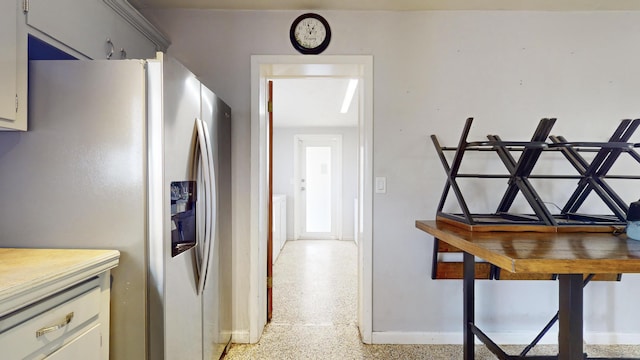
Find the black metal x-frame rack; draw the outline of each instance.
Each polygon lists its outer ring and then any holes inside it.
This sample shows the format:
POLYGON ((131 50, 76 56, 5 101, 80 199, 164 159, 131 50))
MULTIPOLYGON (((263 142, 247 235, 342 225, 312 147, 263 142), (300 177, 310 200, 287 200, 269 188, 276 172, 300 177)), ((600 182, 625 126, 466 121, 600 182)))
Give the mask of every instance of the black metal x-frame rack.
MULTIPOLYGON (((530 141, 504 141, 497 135, 487 135, 487 141, 467 142, 473 118, 467 118, 457 147, 442 147, 435 135, 430 135, 447 177, 437 210, 437 218, 470 230, 487 231, 587 231, 587 227, 595 231, 610 231, 625 225, 628 205, 605 180, 608 178, 638 180, 640 176, 608 174, 618 158, 626 152, 640 164, 640 156, 636 151, 640 144, 628 142, 640 124, 640 119, 623 119, 607 142, 570 142, 563 136, 549 135, 557 119, 545 118, 540 121, 530 141), (501 178, 508 179, 507 187, 495 212, 490 214, 474 214, 470 210, 458 183, 458 178, 501 178), (577 179, 577 186, 557 215, 549 210, 529 179, 577 179), (507 170, 508 174, 469 174, 460 172, 463 157, 467 151, 486 151, 495 152, 507 170), (534 168, 544 151, 559 151, 576 171, 578 175, 532 175, 534 168), (613 214, 594 215, 577 212, 591 193, 596 193, 613 214), (510 211, 519 192, 523 195, 534 214, 518 214, 510 211), (462 213, 448 213, 443 211, 450 190, 454 194, 462 213), (590 162, 579 152, 596 152, 590 162), (455 151, 451 164, 444 155, 447 151, 455 151), (521 153, 517 159, 513 155, 514 151, 521 153)), ((459 266, 440 277, 438 254, 442 252, 454 252, 459 250, 440 242, 436 237, 433 250, 432 278, 463 278, 465 283, 477 279, 500 279, 500 269, 487 263, 477 263, 465 252, 464 263, 445 263, 459 266), (472 268, 474 274, 470 277, 463 274, 472 268)), ((557 356, 527 356, 528 352, 534 347, 558 320, 557 312, 534 340, 518 355, 508 355, 476 326, 470 326, 471 336, 476 336, 501 360, 521 359, 557 359, 557 356)), ((584 278, 583 287, 593 280, 620 280, 620 273, 612 277, 589 274, 584 278)), ((537 274, 523 279, 557 279, 556 274, 537 274)))
MULTIPOLYGON (((625 152, 640 164, 640 156, 636 150, 639 144, 628 142, 640 124, 640 120, 622 120, 606 142, 570 142, 564 136, 550 135, 556 119, 547 117, 539 121, 530 141, 506 141, 497 135, 487 135, 487 140, 471 142, 467 140, 474 118, 468 118, 465 123, 457 147, 442 147, 435 135, 430 135, 447 177, 437 210, 437 219, 446 221, 471 231, 616 231, 625 225, 628 205, 605 180, 610 179, 640 179, 640 176, 626 175, 608 175, 614 164, 625 152), (505 179, 508 185, 494 213, 471 213, 458 182, 460 178, 495 179, 505 179), (559 213, 552 213, 529 179, 575 179, 577 186, 559 213), (494 152, 507 170, 506 174, 484 174, 464 173, 460 171, 463 158, 470 151, 494 152), (532 174, 535 166, 545 151, 559 151, 578 174, 572 175, 532 174), (612 214, 587 214, 578 212, 588 196, 593 193, 597 194, 612 214), (534 212, 529 214, 515 213, 511 210, 516 198, 520 192, 534 212), (454 195, 462 213, 444 212, 444 205, 451 191, 454 195), (446 159, 445 152, 454 152, 451 162, 446 159), (591 162, 583 156, 581 152, 591 152, 591 162)), ((462 279, 462 262, 440 261, 440 254, 460 251, 435 239, 433 248, 432 279, 462 279)), ((485 263, 476 263, 476 279, 509 279, 554 280, 558 277, 554 274, 539 274, 513 275, 503 272, 498 268, 485 263)), ((620 274, 598 274, 594 280, 620 280, 620 274)))
POLYGON ((470 226, 487 225, 495 226, 506 225, 528 225, 558 227, 585 226, 620 226, 625 224, 628 206, 606 182, 606 178, 627 179, 640 179, 640 176, 626 175, 608 175, 609 171, 621 154, 627 153, 640 164, 640 154, 635 150, 640 144, 627 142, 640 124, 640 119, 622 121, 607 142, 569 142, 565 137, 550 135, 552 128, 557 119, 545 118, 540 121, 530 141, 504 141, 497 135, 487 135, 487 141, 468 142, 467 138, 474 118, 467 118, 457 147, 442 147, 435 135, 430 135, 447 177, 437 210, 437 216, 470 226), (495 212, 491 214, 474 214, 470 210, 458 183, 459 178, 504 178, 508 180, 508 185, 495 212), (529 179, 578 179, 578 185, 559 214, 553 214, 547 207, 529 179), (461 173, 460 168, 464 155, 470 151, 486 151, 495 152, 507 170, 507 174, 477 174, 461 173), (549 175, 532 174, 534 168, 544 151, 559 151, 577 171, 577 175, 549 175), (613 214, 596 215, 580 213, 578 211, 590 193, 596 193, 613 214), (517 214, 510 211, 518 192, 522 194, 533 211, 533 214, 517 214), (450 191, 454 194, 462 213, 450 213, 442 211, 450 191), (590 163, 579 152, 597 152, 590 163), (455 152, 450 165, 444 153, 449 151, 455 152), (513 155, 516 151, 521 153, 517 160, 513 155))

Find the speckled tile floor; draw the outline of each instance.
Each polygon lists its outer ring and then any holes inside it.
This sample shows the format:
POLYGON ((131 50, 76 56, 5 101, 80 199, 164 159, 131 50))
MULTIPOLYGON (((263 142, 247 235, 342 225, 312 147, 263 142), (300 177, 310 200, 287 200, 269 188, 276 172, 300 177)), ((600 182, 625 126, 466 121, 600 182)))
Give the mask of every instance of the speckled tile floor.
MULTIPOLYGON (((272 322, 267 325, 258 344, 233 344, 224 360, 275 360, 320 359, 324 360, 377 359, 414 359, 449 360, 462 358, 462 347, 458 345, 367 345, 361 343, 356 323, 357 281, 357 249, 352 241, 319 240, 287 241, 274 267, 274 308, 272 322)), ((587 345, 584 350, 592 357, 640 357, 640 346, 595 346, 587 345)), ((557 353, 556 346, 542 345, 533 349, 528 355, 552 355, 557 353)), ((492 360, 496 357, 479 344, 476 348, 476 360, 492 360)), ((525 346, 504 346, 506 353, 518 354, 525 346)))

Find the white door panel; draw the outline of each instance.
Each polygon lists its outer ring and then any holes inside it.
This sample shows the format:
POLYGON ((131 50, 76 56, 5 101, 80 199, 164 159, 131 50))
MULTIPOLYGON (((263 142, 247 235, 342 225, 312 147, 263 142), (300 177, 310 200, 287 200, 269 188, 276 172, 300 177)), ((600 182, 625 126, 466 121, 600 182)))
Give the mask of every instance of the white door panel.
POLYGON ((341 172, 342 168, 341 161, 341 145, 342 139, 340 135, 298 135, 296 140, 297 148, 297 188, 296 193, 297 199, 299 238, 304 239, 336 239, 341 237, 341 172))
POLYGON ((301 167, 303 170, 303 176, 301 179, 301 196, 304 216, 303 220, 304 228, 306 233, 331 233, 333 236, 333 193, 335 190, 332 185, 332 146, 316 146, 309 144, 304 144, 302 151, 301 167))

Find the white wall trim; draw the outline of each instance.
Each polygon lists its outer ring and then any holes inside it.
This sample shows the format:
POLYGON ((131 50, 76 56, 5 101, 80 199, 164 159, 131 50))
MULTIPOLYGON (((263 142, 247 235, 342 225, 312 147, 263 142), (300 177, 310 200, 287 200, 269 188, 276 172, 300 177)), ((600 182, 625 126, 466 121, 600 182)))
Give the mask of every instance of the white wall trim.
MULTIPOLYGON (((457 345, 461 345, 463 341, 463 332, 373 332, 372 337, 374 344, 408 344, 457 345)), ((529 344, 537 335, 537 333, 490 333, 485 333, 496 343, 504 345, 512 345, 529 344)), ((550 331, 538 344, 556 344, 557 334, 550 331)), ((477 338, 475 340, 477 344, 482 344, 477 338)))
POLYGON ((248 297, 249 327, 248 343, 255 343, 259 340, 266 322, 266 309, 260 309, 260 305, 266 303, 266 298, 259 290, 264 284, 266 287, 266 258, 264 262, 265 268, 261 269, 260 253, 261 239, 266 237, 266 205, 264 164, 266 160, 266 152, 263 147, 266 142, 266 129, 261 120, 265 115, 259 104, 264 101, 266 84, 262 80, 260 67, 261 63, 258 58, 251 56, 251 147, 250 210, 250 233, 249 260, 250 264, 248 297))
POLYGON ((360 96, 359 130, 360 146, 359 150, 362 163, 358 165, 363 177, 362 184, 362 207, 359 207, 359 212, 362 219, 362 225, 359 229, 359 239, 356 239, 359 253, 359 270, 358 279, 359 287, 358 320, 362 341, 368 344, 372 343, 373 321, 373 187, 373 105, 374 101, 373 94, 373 56, 365 56, 362 61, 363 66, 362 85, 364 90, 360 96))
MULTIPOLYGON (((463 336, 463 332, 373 332, 372 335, 373 344, 429 344, 438 345, 453 344, 458 345, 462 344, 463 336)), ((609 333, 585 332, 584 339, 586 344, 599 345, 640 345, 640 334, 634 333, 609 333)), ((529 344, 537 335, 537 333, 531 332, 508 332, 504 333, 486 333, 490 338, 498 344, 509 345, 522 345, 529 344)), ((557 344, 557 332, 551 331, 542 338, 539 344, 557 344)), ((477 338, 476 343, 481 343, 477 338)))
POLYGON ((268 55, 252 55, 251 60, 251 179, 250 238, 249 313, 249 342, 254 343, 259 340, 266 322, 266 297, 262 289, 266 289, 266 257, 260 254, 266 254, 266 167, 266 131, 263 125, 265 114, 263 93, 270 65, 277 64, 356 64, 360 68, 363 90, 361 94, 361 121, 359 125, 359 136, 363 162, 363 226, 359 243, 358 316, 359 328, 363 343, 371 343, 373 293, 372 288, 373 258, 372 254, 373 186, 373 57, 369 55, 339 56, 268 55))
POLYGON ((640 345, 640 333, 615 333, 593 332, 586 332, 584 335, 584 340, 586 344, 601 345, 640 345))

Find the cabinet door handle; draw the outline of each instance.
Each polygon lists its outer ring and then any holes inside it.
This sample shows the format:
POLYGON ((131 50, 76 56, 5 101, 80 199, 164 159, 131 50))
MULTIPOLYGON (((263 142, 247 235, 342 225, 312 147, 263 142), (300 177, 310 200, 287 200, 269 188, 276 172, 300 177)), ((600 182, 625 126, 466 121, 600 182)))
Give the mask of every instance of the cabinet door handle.
POLYGON ((110 38, 107 38, 106 40, 106 44, 109 45, 109 51, 108 51, 106 59, 109 60, 110 60, 114 52, 114 45, 110 38))
POLYGON ((61 322, 52 326, 46 327, 44 327, 36 331, 36 338, 37 338, 46 334, 60 329, 64 327, 69 324, 72 320, 74 316, 74 312, 71 312, 66 315, 65 319, 61 322))

